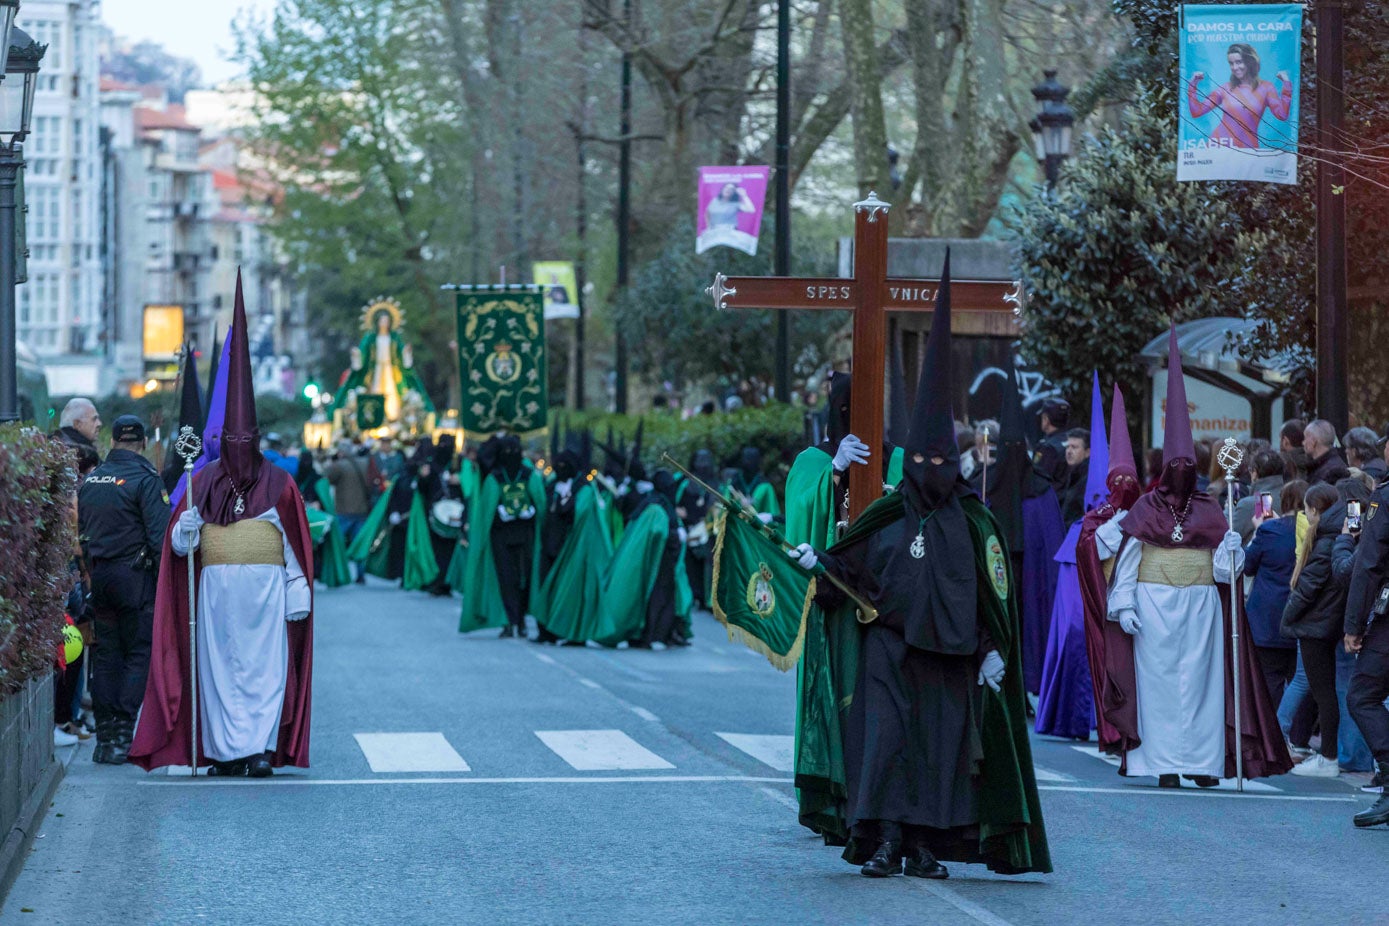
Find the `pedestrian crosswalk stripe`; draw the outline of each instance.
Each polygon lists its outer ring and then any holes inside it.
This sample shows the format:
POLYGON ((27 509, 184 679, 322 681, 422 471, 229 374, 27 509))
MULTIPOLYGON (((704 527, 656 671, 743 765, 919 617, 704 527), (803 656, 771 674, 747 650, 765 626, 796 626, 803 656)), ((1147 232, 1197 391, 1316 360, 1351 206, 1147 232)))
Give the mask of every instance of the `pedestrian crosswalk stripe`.
POLYGON ((408 772, 466 772, 472 770, 440 732, 420 733, 355 733, 354 737, 373 771, 379 773, 408 772))
POLYGON ((570 766, 579 771, 601 771, 655 769, 670 769, 675 767, 664 759, 642 746, 626 734, 618 730, 566 730, 562 731, 535 731, 535 735, 570 766))
POLYGON ((768 735, 725 733, 720 732, 715 734, 734 747, 776 770, 788 772, 794 770, 794 737, 789 735, 768 735))
MULTIPOLYGON (((1085 755, 1095 758, 1117 768, 1120 764, 1120 760, 1117 756, 1113 756, 1100 752, 1098 748, 1093 745, 1073 745, 1071 748, 1085 755)), ((1281 793, 1281 789, 1261 781, 1246 779, 1244 785, 1245 791, 1281 793)), ((1212 788, 1203 790, 1228 790, 1232 791, 1237 790, 1236 782, 1234 778, 1221 779, 1220 784, 1212 788)), ((1185 786, 1195 786, 1188 782, 1185 786)))
POLYGON ((1077 780, 1074 777, 1063 773, 1057 772, 1042 766, 1034 764, 1034 772, 1036 781, 1041 782, 1073 782, 1077 780))

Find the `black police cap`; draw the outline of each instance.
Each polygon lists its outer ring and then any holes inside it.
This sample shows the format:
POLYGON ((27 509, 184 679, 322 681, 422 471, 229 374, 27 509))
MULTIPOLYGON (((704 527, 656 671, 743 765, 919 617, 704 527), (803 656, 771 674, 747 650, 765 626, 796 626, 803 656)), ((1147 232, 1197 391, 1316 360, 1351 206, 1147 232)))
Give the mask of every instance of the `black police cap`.
POLYGON ((146 434, 145 427, 141 420, 133 415, 122 415, 116 419, 112 426, 112 440, 116 442, 138 441, 145 439, 146 434))

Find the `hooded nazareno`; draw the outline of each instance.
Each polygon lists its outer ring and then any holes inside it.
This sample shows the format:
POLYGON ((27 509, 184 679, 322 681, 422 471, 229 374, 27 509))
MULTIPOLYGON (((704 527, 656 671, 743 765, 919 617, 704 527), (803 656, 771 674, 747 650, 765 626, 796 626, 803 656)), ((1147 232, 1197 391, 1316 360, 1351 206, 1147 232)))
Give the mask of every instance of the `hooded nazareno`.
MULTIPOLYGON (((260 453, 241 278, 238 273, 227 373, 226 412, 220 457, 194 476, 193 495, 204 522, 224 525, 256 517, 274 507, 284 533, 306 577, 314 576, 312 544, 302 498, 290 474, 279 467, 265 465, 260 453)), ((188 503, 185 497, 172 513, 161 559, 153 627, 150 670, 141 714, 129 760, 145 769, 188 764, 190 757, 188 572, 185 558, 174 554, 169 539, 188 503)), ((313 619, 310 581, 310 613, 306 618, 287 622, 288 660, 285 691, 277 742, 271 756, 272 766, 309 766, 313 619)), ((201 553, 195 551, 195 575, 201 575, 201 553)), ((208 764, 200 745, 200 764, 208 764)))

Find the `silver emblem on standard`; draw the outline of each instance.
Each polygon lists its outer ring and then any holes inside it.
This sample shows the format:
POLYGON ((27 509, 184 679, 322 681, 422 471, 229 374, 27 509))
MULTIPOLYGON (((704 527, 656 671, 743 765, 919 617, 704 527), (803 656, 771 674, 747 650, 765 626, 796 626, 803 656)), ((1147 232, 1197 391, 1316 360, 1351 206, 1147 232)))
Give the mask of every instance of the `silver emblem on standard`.
POLYGON ((913 558, 920 559, 924 558, 925 552, 924 535, 918 532, 911 545, 909 551, 913 558))

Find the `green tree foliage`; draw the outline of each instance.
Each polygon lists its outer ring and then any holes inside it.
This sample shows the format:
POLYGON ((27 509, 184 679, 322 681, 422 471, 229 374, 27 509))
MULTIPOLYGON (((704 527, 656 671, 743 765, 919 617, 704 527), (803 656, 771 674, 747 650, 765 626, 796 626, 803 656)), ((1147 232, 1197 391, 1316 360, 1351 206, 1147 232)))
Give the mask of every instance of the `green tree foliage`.
MULTIPOLYGON (((731 276, 770 276, 771 264, 765 247, 754 257, 724 247, 696 256, 692 246, 693 217, 687 217, 667 239, 659 255, 637 268, 626 291, 614 304, 614 321, 628 337, 634 370, 653 380, 669 382, 677 388, 708 381, 722 388, 736 390, 749 404, 761 404, 773 379, 775 311, 717 310, 703 288, 713 281, 716 271, 731 276)), ((791 355, 802 376, 815 370, 830 357, 830 341, 849 321, 848 312, 796 312, 791 321, 791 355)), ((835 276, 833 241, 811 239, 798 248, 793 274, 835 276)))
POLYGON ((1072 159, 1055 196, 1038 195, 1024 208, 1016 223, 1019 271, 1029 298, 1023 321, 1022 352, 1076 404, 1088 397, 1091 369, 1116 378, 1130 397, 1140 395, 1147 375, 1137 354, 1172 319, 1179 321, 1229 312, 1227 293, 1231 281, 1242 276, 1265 239, 1258 230, 1246 230, 1228 205, 1209 195, 1202 185, 1175 181, 1175 135, 1164 113, 1170 103, 1164 90, 1151 89, 1129 110, 1122 128, 1103 130, 1072 159))

